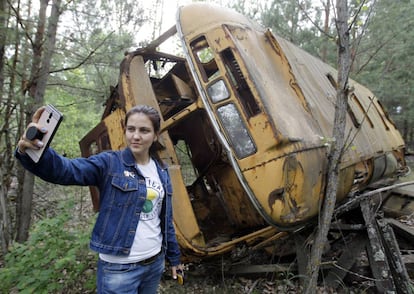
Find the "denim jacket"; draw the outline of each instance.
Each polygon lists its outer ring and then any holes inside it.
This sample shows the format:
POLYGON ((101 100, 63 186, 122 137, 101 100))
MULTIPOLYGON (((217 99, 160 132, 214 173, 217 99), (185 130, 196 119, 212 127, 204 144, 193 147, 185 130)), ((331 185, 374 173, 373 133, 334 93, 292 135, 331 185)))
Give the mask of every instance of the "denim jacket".
MULTIPOLYGON (((90 246, 92 250, 101 253, 125 256, 129 254, 133 242, 141 211, 146 198, 146 188, 145 179, 136 167, 135 160, 129 148, 118 151, 107 151, 85 158, 68 159, 56 153, 52 148, 48 148, 39 162, 35 164, 28 155, 23 155, 16 151, 15 156, 27 170, 46 181, 57 184, 68 185, 96 186, 100 192, 100 211, 91 235, 90 246)), ((157 168, 165 193, 161 214, 161 228, 163 236, 163 248, 166 253, 166 258, 172 266, 180 264, 180 251, 176 238, 173 223, 172 200, 172 188, 168 170, 164 168, 156 161, 157 168)))

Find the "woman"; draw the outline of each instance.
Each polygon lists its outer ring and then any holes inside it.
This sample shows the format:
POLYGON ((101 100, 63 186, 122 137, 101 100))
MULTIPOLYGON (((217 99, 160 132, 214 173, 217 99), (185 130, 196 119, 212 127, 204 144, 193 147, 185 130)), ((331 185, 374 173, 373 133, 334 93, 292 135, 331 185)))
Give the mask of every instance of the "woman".
MULTIPOLYGON (((129 110, 125 119, 125 133, 127 146, 124 150, 103 152, 88 158, 68 159, 56 153, 52 148, 48 148, 39 162, 35 164, 25 152, 27 148, 38 149, 43 145, 39 140, 28 141, 25 135, 19 140, 16 156, 25 168, 46 181, 63 185, 97 186, 100 192, 100 211, 93 230, 90 242, 91 249, 99 253, 97 276, 97 285, 98 293, 156 293, 164 268, 165 257, 172 266, 172 277, 177 279, 177 271, 183 269, 180 263, 180 253, 173 226, 172 205, 172 189, 168 170, 159 159, 154 150, 154 143, 157 141, 160 129, 160 116, 157 110, 149 106, 139 105, 129 110)), ((35 125, 42 133, 46 131, 37 123, 44 109, 44 106, 36 111, 29 126, 35 125)))

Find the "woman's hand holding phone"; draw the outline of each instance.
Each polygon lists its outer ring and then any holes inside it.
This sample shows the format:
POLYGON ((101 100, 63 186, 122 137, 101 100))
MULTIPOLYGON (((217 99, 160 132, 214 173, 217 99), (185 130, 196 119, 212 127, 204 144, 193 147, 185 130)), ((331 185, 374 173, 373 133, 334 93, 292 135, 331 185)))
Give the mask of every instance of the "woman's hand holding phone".
POLYGON ((28 126, 24 134, 18 143, 18 152, 22 153, 26 153, 34 162, 38 162, 42 156, 44 152, 44 150, 48 147, 60 124, 63 119, 63 116, 56 108, 51 105, 47 105, 37 109, 33 116, 32 121, 28 126))

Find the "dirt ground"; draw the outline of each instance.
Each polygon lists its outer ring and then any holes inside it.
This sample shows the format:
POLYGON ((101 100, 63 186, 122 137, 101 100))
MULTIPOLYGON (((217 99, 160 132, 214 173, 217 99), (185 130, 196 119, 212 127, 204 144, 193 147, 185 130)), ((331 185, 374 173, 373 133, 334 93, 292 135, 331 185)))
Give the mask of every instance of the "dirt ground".
MULTIPOLYGON (((183 285, 179 285, 176 280, 173 280, 167 271, 161 283, 158 293, 163 294, 197 293, 206 294, 214 293, 221 294, 228 293, 275 294, 302 293, 303 289, 300 284, 298 275, 295 271, 274 273, 232 275, 227 272, 229 260, 224 257, 218 260, 203 262, 199 264, 186 264, 185 276, 183 285)), ((324 286, 323 280, 319 282, 318 290, 316 294, 357 294, 361 293, 370 294, 378 293, 373 280, 368 277, 371 276, 369 268, 366 265, 360 268, 352 268, 353 274, 348 274, 346 279, 335 289, 324 286)), ((268 264, 270 261, 268 255, 256 255, 249 258, 250 263, 259 264, 268 264)), ((413 243, 399 240, 400 249, 406 254, 414 252, 413 243)), ((414 229, 414 214, 400 219, 400 221, 414 229)), ((412 289, 414 289, 414 267, 412 262, 407 268, 411 281, 412 289)), ((367 257, 362 259, 367 264, 367 257)), ((291 261, 294 269, 294 258, 291 261)), ((277 264, 278 261, 271 262, 277 264)))
MULTIPOLYGON (((218 270, 212 269, 212 263, 206 263, 195 265, 188 265, 185 274, 184 284, 180 285, 177 281, 172 279, 168 271, 164 276, 158 292, 160 294, 179 294, 183 293, 202 294, 223 294, 227 293, 254 294, 285 294, 302 293, 303 289, 299 281, 298 276, 294 273, 289 273, 275 274, 275 273, 261 274, 230 275, 220 271, 219 265, 217 262, 213 264, 218 270)), ((360 294, 358 293, 373 294, 378 292, 375 290, 373 281, 364 281, 358 280, 352 281, 348 281, 335 289, 323 286, 318 287, 317 294, 360 294)))
MULTIPOLYGON (((294 294, 303 292, 303 288, 299 285, 297 280, 293 279, 277 280, 273 280, 266 277, 257 277, 253 278, 245 277, 224 277, 222 278, 210 276, 211 277, 190 276, 186 278, 184 285, 179 285, 175 280, 169 279, 162 280, 158 293, 161 294, 178 294, 182 293, 221 294, 229 293, 252 294, 294 294)), ((375 293, 377 292, 370 287, 373 285, 363 285, 362 284, 349 287, 344 285, 335 290, 327 287, 318 287, 317 294, 340 294, 375 293)))

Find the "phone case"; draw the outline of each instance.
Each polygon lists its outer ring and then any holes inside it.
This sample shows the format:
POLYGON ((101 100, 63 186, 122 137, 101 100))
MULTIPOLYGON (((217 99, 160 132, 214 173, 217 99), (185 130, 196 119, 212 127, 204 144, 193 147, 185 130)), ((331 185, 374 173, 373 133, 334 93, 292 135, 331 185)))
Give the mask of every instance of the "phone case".
POLYGON ((42 157, 44 152, 48 147, 54 136, 60 124, 63 119, 63 115, 52 105, 47 105, 40 118, 38 124, 42 127, 46 128, 47 130, 46 134, 44 134, 41 140, 44 144, 43 147, 37 150, 31 149, 26 149, 26 152, 34 162, 38 162, 42 157))

